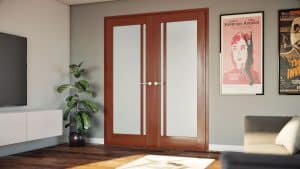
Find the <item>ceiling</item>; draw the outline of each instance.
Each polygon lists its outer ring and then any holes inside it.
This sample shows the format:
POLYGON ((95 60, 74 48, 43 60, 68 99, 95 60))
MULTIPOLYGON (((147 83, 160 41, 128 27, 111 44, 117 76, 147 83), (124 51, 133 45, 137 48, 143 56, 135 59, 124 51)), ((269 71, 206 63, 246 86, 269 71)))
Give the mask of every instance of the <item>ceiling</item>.
POLYGON ((112 0, 56 0, 59 1, 65 4, 72 5, 81 4, 92 3, 99 2, 114 1, 112 0))

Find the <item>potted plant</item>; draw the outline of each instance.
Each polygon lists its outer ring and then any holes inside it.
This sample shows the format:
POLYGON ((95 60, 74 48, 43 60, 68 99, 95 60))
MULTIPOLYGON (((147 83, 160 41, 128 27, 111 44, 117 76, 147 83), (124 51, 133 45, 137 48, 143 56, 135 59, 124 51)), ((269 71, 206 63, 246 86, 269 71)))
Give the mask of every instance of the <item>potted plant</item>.
POLYGON ((70 127, 69 138, 69 146, 85 146, 85 141, 86 135, 88 131, 91 127, 91 122, 92 114, 98 112, 99 108, 97 104, 89 99, 85 98, 91 97, 95 97, 95 93, 90 89, 90 85, 88 81, 81 78, 82 74, 87 71, 81 67, 83 63, 82 61, 80 64, 72 64, 69 66, 70 70, 70 73, 75 80, 73 83, 59 85, 56 89, 58 93, 62 93, 65 91, 69 91, 69 96, 65 100, 66 104, 63 117, 64 121, 67 121, 65 128, 70 127))

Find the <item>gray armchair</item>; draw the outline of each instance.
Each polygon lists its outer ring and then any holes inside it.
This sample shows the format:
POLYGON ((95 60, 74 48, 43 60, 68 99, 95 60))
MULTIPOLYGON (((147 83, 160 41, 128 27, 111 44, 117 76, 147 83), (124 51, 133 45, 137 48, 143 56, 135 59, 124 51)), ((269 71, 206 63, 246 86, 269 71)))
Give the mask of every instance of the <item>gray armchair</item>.
POLYGON ((292 117, 278 117, 256 116, 247 116, 245 119, 244 147, 245 153, 229 152, 222 153, 221 158, 221 163, 222 169, 300 169, 300 154, 291 155, 284 146, 278 145, 275 144, 276 137, 277 135, 283 127, 292 117))

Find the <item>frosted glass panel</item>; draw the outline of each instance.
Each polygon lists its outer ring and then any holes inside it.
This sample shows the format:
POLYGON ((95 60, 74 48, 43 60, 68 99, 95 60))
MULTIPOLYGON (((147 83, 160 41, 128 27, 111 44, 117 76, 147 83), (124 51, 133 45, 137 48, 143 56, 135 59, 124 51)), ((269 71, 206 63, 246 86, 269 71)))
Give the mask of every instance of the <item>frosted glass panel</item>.
POLYGON ((166 83, 166 131, 166 135, 169 136, 197 137, 197 21, 184 21, 182 22, 171 22, 166 24, 166 83))
POLYGON ((114 93, 113 95, 114 101, 113 114, 113 134, 130 134, 141 135, 141 87, 140 83, 141 79, 141 25, 132 25, 130 26, 120 26, 114 27, 113 32, 113 66, 114 64, 113 73, 113 88, 114 93))

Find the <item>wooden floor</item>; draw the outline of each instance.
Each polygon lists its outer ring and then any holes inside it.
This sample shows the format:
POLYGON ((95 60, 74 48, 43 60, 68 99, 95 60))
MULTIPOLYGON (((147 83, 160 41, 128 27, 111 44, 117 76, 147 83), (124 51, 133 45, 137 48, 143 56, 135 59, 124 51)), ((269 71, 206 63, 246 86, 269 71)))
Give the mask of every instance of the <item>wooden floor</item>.
POLYGON ((60 146, 51 147, 38 150, 15 155, 0 158, 0 169, 113 169, 119 166, 139 158, 147 154, 164 155, 181 156, 190 157, 209 158, 213 158, 217 160, 207 169, 220 169, 220 164, 218 158, 220 153, 209 152, 211 153, 203 152, 177 151, 154 151, 138 149, 133 149, 117 147, 106 146, 100 145, 88 145, 82 148, 72 148, 67 145, 58 145, 60 146))

